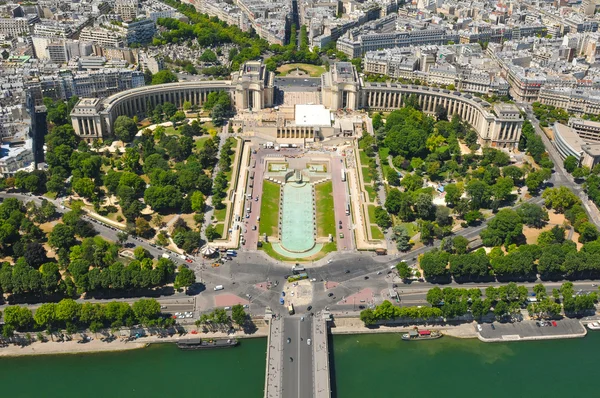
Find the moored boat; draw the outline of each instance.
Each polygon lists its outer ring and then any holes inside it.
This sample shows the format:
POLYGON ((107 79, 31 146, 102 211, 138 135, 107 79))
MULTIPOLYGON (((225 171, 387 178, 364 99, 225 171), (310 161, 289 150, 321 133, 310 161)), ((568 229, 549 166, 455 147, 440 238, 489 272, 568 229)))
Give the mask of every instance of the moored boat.
POLYGON ((587 326, 590 330, 600 330, 600 322, 590 322, 592 323, 588 323, 587 326))
POLYGON ((407 341, 420 340, 427 340, 436 339, 442 337, 442 333, 438 331, 432 330, 434 331, 426 330, 420 330, 414 329, 416 330, 410 330, 409 332, 402 335, 402 339, 407 341))
POLYGON ((238 345, 238 341, 235 339, 214 339, 204 340, 197 338, 198 339, 193 339, 181 341, 177 342, 177 347, 183 350, 215 349, 216 348, 229 348, 238 345))

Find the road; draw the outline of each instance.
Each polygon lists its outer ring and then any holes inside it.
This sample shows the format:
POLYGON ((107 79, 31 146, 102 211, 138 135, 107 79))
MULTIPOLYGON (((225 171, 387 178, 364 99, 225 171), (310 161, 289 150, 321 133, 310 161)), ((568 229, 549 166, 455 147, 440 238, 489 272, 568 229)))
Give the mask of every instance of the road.
POLYGON ((528 119, 532 124, 536 133, 541 137, 548 153, 555 166, 551 182, 556 186, 564 186, 568 188, 578 195, 582 202, 592 222, 596 225, 600 227, 600 218, 598 210, 594 204, 590 202, 588 197, 580 185, 576 183, 572 177, 564 170, 563 160, 554 146, 546 135, 542 130, 537 119, 534 114, 531 105, 527 103, 521 102, 517 104, 525 110, 528 119))
POLYGON ((342 181, 341 175, 343 170, 345 170, 345 165, 341 156, 332 156, 331 173, 334 200, 335 228, 336 232, 334 238, 337 239, 337 251, 354 250, 353 239, 353 228, 351 216, 346 214, 346 208, 349 204, 349 195, 346 181, 342 181))
POLYGON ((308 316, 307 317, 293 316, 284 319, 283 375, 282 373, 283 391, 283 397, 288 398, 307 398, 313 396, 313 353, 312 346, 308 345, 308 339, 312 339, 312 317, 308 316))

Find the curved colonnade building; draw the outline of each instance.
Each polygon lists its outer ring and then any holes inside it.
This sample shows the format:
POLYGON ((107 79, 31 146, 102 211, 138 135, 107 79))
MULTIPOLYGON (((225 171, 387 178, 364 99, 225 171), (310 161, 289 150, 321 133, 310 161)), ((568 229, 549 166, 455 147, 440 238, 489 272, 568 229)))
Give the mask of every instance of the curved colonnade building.
MULTIPOLYGON (((364 83, 351 63, 342 62, 334 64, 321 78, 322 105, 332 110, 343 109, 368 109, 382 111, 390 111, 403 107, 409 97, 414 95, 423 111, 432 114, 440 104, 450 115, 458 114, 476 130, 483 144, 495 147, 516 147, 520 138, 523 119, 516 105, 500 103, 493 106, 481 99, 465 93, 430 87, 389 83, 364 83)), ((165 102, 170 102, 181 108, 186 100, 194 105, 201 106, 213 91, 227 91, 232 97, 232 102, 237 110, 248 109, 257 110, 274 106, 274 76, 258 60, 243 64, 239 72, 232 73, 232 81, 192 81, 142 87, 124 91, 104 99, 86 98, 81 99, 71 113, 72 122, 76 133, 88 142, 111 135, 114 121, 121 115, 144 117, 147 110, 165 102)), ((273 139, 278 139, 275 132, 273 139)))

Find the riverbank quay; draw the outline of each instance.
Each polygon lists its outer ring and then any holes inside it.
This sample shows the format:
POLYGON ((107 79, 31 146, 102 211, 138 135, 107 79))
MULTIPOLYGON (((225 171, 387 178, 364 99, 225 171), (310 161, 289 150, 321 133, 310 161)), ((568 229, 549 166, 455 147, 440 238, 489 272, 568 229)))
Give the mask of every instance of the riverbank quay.
POLYGON ((390 322, 389 324, 366 327, 359 317, 334 317, 333 325, 330 328, 331 334, 335 335, 352 334, 367 334, 390 333, 395 333, 402 334, 416 327, 420 329, 426 329, 440 331, 443 335, 459 338, 478 338, 474 323, 444 324, 417 324, 395 323, 390 322))
POLYGON ((49 340, 44 342, 35 341, 27 345, 10 345, 0 348, 0 357, 10 357, 34 355, 44 355, 77 354, 101 352, 122 351, 143 348, 151 344, 175 343, 193 338, 209 339, 230 338, 240 339, 257 338, 263 338, 268 336, 268 327, 260 324, 252 334, 247 334, 242 331, 236 331, 235 333, 219 332, 199 333, 193 334, 190 332, 195 331, 195 327, 186 328, 187 334, 175 335, 168 337, 162 337, 159 335, 150 335, 130 340, 120 338, 116 338, 111 341, 101 341, 102 334, 98 333, 98 337, 90 336, 90 340, 84 343, 80 342, 80 339, 62 342, 49 340))
POLYGON ((584 326, 581 321, 574 319, 564 319, 548 323, 550 326, 543 326, 538 322, 531 320, 524 320, 520 322, 508 323, 499 323, 489 324, 481 324, 481 331, 477 332, 477 337, 480 341, 488 343, 518 341, 529 341, 559 339, 563 339, 582 338, 586 336, 587 330, 584 326))

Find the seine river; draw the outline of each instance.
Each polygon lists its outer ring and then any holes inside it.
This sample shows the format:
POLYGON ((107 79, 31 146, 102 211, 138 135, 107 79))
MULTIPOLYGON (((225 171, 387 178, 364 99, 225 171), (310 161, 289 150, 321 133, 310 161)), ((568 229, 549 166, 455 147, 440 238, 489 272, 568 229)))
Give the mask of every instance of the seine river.
MULTIPOLYGON (((424 397, 545 397, 598 396, 599 387, 597 383, 598 361, 600 350, 600 332, 590 332, 585 339, 485 344, 473 339, 463 340, 446 337, 435 341, 402 342, 398 334, 359 335, 334 336, 333 341, 335 376, 332 381, 336 390, 335 398, 348 398, 417 396, 424 397)), ((242 340, 240 347, 230 349, 206 351, 182 351, 169 344, 152 346, 145 349, 115 353, 7 358, 0 358, 0 385, 2 396, 14 398, 21 397, 77 398, 134 397, 194 396, 211 397, 262 397, 264 380, 266 339, 242 340)))

